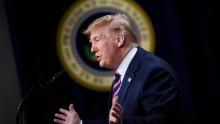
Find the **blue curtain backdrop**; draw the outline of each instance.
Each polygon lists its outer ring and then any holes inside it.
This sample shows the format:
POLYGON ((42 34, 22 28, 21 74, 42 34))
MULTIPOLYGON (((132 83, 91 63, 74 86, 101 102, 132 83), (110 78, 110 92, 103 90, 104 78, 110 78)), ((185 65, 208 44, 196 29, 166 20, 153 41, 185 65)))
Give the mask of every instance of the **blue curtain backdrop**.
MULTIPOLYGON (((219 41, 217 30, 218 7, 214 1, 210 0, 136 0, 146 11, 149 15, 155 29, 156 37, 156 49, 155 54, 169 62, 175 69, 179 77, 182 99, 185 124, 206 123, 214 123, 218 122, 218 116, 212 113, 219 113, 219 103, 217 99, 220 99, 218 74, 219 66, 219 56, 217 50, 217 41, 219 41)), ((35 0, 29 1, 9 0, 5 0, 5 4, 7 12, 15 55, 22 94, 24 96, 36 82, 42 79, 47 80, 49 77, 63 69, 57 57, 55 45, 57 29, 60 20, 65 12, 75 0, 35 0)), ((88 119, 106 116, 108 93, 102 93, 89 90, 77 84, 65 75, 53 86, 47 87, 47 90, 40 90, 31 97, 26 104, 27 118, 27 122, 36 123, 52 123, 53 115, 61 106, 68 107, 69 103, 74 102, 75 106, 78 110, 82 118, 88 119), (92 100, 95 98, 100 100, 98 101, 92 100)))

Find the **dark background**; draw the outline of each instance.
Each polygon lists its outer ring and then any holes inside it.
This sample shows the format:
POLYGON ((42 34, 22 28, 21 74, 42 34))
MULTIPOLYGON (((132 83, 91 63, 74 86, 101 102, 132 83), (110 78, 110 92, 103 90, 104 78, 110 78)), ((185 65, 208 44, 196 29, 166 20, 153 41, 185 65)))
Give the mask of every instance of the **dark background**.
MULTIPOLYGON (((146 11, 149 15, 155 29, 156 37, 156 50, 155 54, 165 59, 177 70, 181 83, 187 117, 186 123, 203 123, 207 124, 219 122, 218 115, 220 103, 218 99, 220 98, 219 85, 220 81, 218 75, 219 65, 218 44, 219 38, 217 33, 218 23, 217 19, 219 15, 217 3, 211 0, 136 0, 146 11)), ((63 69, 58 59, 55 45, 57 29, 60 21, 66 10, 70 7, 74 0, 33 0, 29 1, 11 0, 5 0, 5 4, 10 30, 19 78, 21 91, 23 97, 27 93, 34 84, 41 79, 47 79, 56 73, 63 69)), ((99 115, 105 116, 105 110, 107 106, 108 94, 89 90, 82 87, 73 81, 66 75, 53 86, 48 86, 31 97, 26 105, 27 116, 30 122, 34 120, 36 123, 50 123, 54 113, 62 106, 67 107, 70 102, 74 102, 82 118, 88 118, 99 117, 99 115)))

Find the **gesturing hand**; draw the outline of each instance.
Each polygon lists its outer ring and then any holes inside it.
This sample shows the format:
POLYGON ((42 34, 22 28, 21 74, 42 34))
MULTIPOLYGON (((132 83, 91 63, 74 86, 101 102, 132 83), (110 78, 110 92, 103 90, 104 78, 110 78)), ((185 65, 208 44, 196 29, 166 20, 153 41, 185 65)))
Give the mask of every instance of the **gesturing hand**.
POLYGON ((69 108, 69 110, 68 110, 61 108, 59 110, 60 113, 55 113, 55 115, 54 122, 58 124, 80 124, 80 118, 78 114, 75 110, 72 103, 71 105, 70 103, 69 108))
POLYGON ((119 102, 119 100, 118 96, 117 96, 113 98, 112 105, 109 115, 109 124, 122 124, 123 116, 123 110, 119 102))

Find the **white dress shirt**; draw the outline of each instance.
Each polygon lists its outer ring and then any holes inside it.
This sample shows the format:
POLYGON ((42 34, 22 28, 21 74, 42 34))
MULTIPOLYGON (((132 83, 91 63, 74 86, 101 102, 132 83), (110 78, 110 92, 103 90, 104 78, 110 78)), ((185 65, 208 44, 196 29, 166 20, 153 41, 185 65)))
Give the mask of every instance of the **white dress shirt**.
POLYGON ((135 47, 133 48, 132 48, 123 60, 116 71, 117 72, 121 75, 121 82, 123 82, 123 79, 127 70, 128 67, 131 61, 135 55, 137 51, 137 48, 135 47))

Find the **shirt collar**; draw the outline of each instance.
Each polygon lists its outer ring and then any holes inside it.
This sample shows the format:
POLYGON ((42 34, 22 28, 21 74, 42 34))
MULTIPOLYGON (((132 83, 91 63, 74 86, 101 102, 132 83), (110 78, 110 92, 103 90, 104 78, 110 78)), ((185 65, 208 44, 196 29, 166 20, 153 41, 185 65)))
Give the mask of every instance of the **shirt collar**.
POLYGON ((127 70, 128 67, 130 63, 137 51, 137 48, 135 47, 133 48, 132 48, 123 60, 119 66, 116 72, 118 72, 121 76, 121 81, 123 81, 123 79, 127 70))

